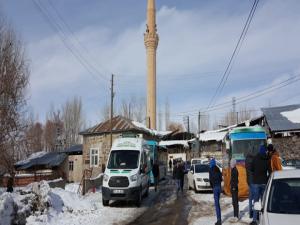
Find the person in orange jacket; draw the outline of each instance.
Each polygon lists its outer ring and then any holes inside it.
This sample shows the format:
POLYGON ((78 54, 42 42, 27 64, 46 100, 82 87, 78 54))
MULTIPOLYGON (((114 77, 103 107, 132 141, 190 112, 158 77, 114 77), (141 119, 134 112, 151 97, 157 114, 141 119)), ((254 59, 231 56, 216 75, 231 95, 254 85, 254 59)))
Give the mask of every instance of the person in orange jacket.
POLYGON ((280 160, 279 155, 279 154, 277 150, 276 150, 272 144, 269 144, 267 147, 270 159, 270 163, 272 171, 272 172, 280 170, 282 170, 281 158, 280 160))

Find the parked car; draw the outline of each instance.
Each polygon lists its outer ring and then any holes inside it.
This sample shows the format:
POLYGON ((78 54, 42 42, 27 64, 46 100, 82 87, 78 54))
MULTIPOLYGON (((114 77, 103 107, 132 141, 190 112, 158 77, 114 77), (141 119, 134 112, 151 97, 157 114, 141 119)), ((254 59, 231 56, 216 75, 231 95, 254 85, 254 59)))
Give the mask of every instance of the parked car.
POLYGON ((281 158, 279 159, 281 159, 282 169, 285 170, 290 170, 295 169, 297 168, 293 165, 292 164, 292 163, 287 160, 285 160, 281 158))
POLYGON ((260 211, 260 217, 259 225, 280 225, 284 224, 293 225, 299 224, 300 218, 300 170, 294 169, 296 170, 288 170, 276 171, 272 174, 266 187, 266 190, 263 199, 262 203, 258 202, 254 204, 254 209, 260 211))
POLYGON ((289 160, 285 160, 282 162, 283 166, 287 167, 286 166, 295 168, 300 169, 300 160, 296 159, 287 159, 289 160))
POLYGON ((209 159, 207 158, 194 158, 192 159, 191 160, 191 165, 200 164, 209 163, 209 159))
POLYGON ((212 190, 209 180, 209 164, 207 163, 203 164, 199 164, 191 165, 191 168, 187 175, 188 177, 188 185, 189 189, 194 189, 195 192, 206 190, 212 190))

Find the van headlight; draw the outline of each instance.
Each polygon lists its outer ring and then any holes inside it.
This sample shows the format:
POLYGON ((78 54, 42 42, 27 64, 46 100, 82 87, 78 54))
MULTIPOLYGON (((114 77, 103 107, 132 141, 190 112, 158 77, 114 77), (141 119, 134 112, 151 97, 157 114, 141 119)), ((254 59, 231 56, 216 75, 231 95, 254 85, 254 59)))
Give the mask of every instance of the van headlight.
POLYGON ((104 182, 108 182, 109 178, 110 177, 106 174, 104 174, 103 179, 104 182))
POLYGON ((137 181, 137 177, 138 179, 137 174, 130 176, 131 183, 132 182, 133 182, 137 181))

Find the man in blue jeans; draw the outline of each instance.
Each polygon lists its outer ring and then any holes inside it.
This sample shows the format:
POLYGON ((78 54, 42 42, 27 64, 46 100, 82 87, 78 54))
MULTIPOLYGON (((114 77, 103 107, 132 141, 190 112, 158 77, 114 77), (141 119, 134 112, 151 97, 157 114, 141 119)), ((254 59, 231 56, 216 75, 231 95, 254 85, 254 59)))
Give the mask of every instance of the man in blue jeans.
POLYGON ((221 191, 222 174, 220 171, 220 169, 216 166, 216 162, 215 159, 211 159, 210 163, 209 178, 210 184, 213 190, 215 207, 216 211, 217 221, 215 224, 216 225, 220 225, 222 224, 221 219, 221 214, 220 203, 219 203, 221 191))
MULTIPOLYGON (((259 152, 254 158, 251 164, 251 169, 253 176, 254 199, 254 202, 257 202, 262 199, 264 193, 265 187, 268 181, 269 176, 271 173, 271 167, 266 152, 266 148, 263 144, 260 148, 259 152)), ((250 225, 255 225, 257 224, 258 216, 258 211, 254 210, 253 213, 253 220, 250 225)))

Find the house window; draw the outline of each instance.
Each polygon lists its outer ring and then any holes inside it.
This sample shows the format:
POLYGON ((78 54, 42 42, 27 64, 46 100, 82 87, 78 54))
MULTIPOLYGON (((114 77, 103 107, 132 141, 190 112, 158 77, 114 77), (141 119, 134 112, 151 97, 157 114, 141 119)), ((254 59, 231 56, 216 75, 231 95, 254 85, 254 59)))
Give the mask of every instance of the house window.
POLYGON ((99 165, 99 150, 97 149, 90 149, 90 167, 94 167, 99 165))
POLYGON ((74 161, 69 161, 69 171, 73 171, 74 169, 74 161))

